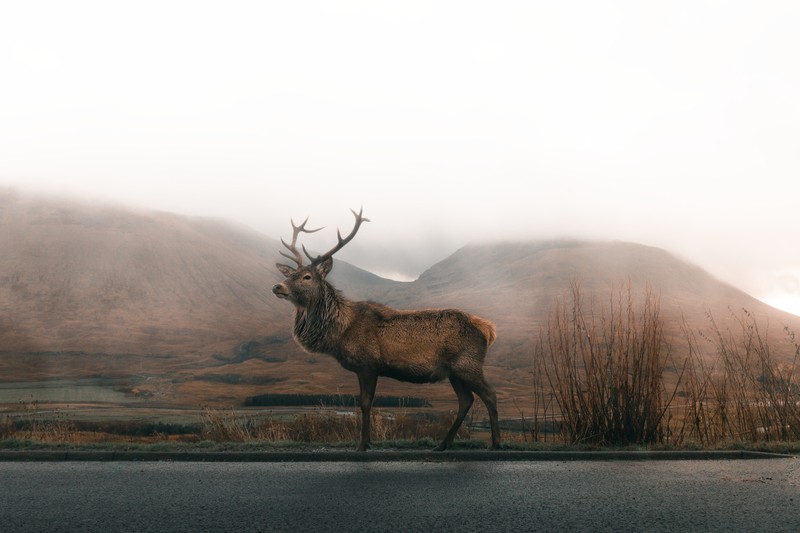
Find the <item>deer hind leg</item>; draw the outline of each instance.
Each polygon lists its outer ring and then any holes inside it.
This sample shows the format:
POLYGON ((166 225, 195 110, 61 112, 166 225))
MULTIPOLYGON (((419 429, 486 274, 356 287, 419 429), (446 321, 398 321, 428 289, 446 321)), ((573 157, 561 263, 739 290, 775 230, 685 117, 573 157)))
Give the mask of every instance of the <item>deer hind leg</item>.
POLYGON ((376 388, 377 380, 377 375, 371 374, 358 374, 360 393, 360 405, 362 417, 361 424, 361 439, 358 447, 358 451, 365 451, 369 448, 370 442, 370 434, 371 410, 376 388))
POLYGON ((499 449, 501 448, 496 394, 494 388, 486 382, 485 378, 481 378, 479 383, 469 385, 481 399, 485 405, 489 414, 491 429, 491 438, 492 442, 491 449, 499 449))
POLYGON ((458 397, 459 407, 458 412, 452 426, 444 439, 434 450, 441 451, 445 450, 451 446, 458 431, 474 401, 474 397, 472 392, 459 378, 451 376, 450 379, 451 384, 458 397))

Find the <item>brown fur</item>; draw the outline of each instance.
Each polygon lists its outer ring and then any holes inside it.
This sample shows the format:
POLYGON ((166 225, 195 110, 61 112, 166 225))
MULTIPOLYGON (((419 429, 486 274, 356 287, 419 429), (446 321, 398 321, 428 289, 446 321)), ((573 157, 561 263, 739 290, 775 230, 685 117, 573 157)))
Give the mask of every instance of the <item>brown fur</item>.
POLYGON ((362 429, 359 450, 367 450, 370 440, 370 414, 378 376, 385 376, 404 381, 419 383, 434 382, 449 379, 458 397, 459 409, 454 423, 437 449, 443 450, 451 446, 455 436, 474 400, 473 393, 478 395, 486 405, 490 417, 493 448, 500 448, 500 440, 495 391, 484 379, 483 364, 487 350, 496 338, 495 327, 491 322, 456 309, 400 311, 375 302, 355 302, 347 299, 327 282, 326 277, 333 266, 330 255, 318 263, 295 268, 285 265, 276 265, 286 278, 283 282, 274 286, 273 293, 295 304, 294 337, 306 350, 331 355, 345 368, 358 374, 362 417, 362 429))
POLYGON ((477 328, 481 330, 487 340, 487 347, 492 345, 496 339, 496 329, 493 323, 479 317, 471 316, 472 321, 477 328))

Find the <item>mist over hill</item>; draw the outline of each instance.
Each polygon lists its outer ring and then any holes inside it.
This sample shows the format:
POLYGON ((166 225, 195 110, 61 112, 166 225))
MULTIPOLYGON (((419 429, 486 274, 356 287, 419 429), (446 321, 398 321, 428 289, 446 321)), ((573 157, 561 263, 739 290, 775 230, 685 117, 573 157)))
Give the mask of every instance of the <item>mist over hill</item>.
MULTIPOLYGON (((291 338, 291 305, 274 297, 270 289, 281 278, 273 264, 283 261, 280 241, 222 220, 183 217, 167 213, 137 211, 115 206, 86 204, 0 191, 0 376, 0 381, 31 381, 44 379, 97 377, 132 380, 141 388, 147 380, 163 403, 199 403, 213 396, 220 402, 239 404, 245 396, 261 392, 353 392, 356 379, 327 356, 304 353, 291 338)), ((506 242, 465 247, 428 269, 415 282, 394 282, 337 260, 330 280, 349 298, 377 300, 400 308, 457 307, 490 319, 498 326, 498 339, 488 355, 487 372, 503 400, 521 393, 529 379, 533 344, 556 299, 568 297, 571 283, 578 281, 586 298, 609 299, 612 289, 629 283, 633 294, 641 294, 647 286, 659 299, 668 334, 678 338, 682 319, 699 328, 706 324, 708 311, 722 320, 733 310, 745 308, 773 325, 800 330, 800 318, 772 308, 661 249, 620 242, 549 241, 545 242, 506 242)), ((416 386, 383 380, 379 388, 388 393, 429 394, 416 386)), ((452 390, 432 387, 430 394, 450 398, 452 390)))

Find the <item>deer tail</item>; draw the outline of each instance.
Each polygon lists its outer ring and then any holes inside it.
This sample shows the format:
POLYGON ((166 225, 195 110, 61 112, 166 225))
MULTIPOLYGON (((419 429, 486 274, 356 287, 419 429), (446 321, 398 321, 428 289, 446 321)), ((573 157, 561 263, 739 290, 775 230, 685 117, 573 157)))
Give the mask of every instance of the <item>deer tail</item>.
POLYGON ((478 317, 474 316, 470 316, 470 320, 475 327, 480 331, 485 338, 487 343, 487 347, 491 346, 496 338, 496 329, 493 323, 485 319, 478 317))

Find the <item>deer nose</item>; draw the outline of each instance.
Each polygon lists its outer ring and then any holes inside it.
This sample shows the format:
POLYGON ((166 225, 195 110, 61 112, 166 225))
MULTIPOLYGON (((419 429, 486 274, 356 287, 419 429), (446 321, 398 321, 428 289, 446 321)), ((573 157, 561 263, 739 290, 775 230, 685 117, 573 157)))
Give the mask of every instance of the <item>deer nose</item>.
POLYGON ((287 289, 281 284, 275 284, 277 285, 273 286, 272 291, 278 298, 284 299, 288 299, 289 295, 289 293, 287 289))

